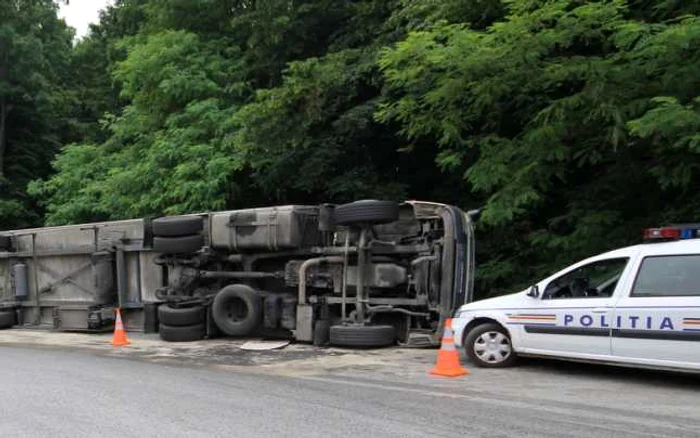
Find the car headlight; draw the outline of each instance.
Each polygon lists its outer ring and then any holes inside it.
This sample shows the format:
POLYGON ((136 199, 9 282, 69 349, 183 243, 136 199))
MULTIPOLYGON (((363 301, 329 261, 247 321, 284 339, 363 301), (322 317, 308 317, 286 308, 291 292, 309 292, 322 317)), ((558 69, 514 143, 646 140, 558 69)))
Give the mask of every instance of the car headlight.
POLYGON ((466 318, 469 316, 470 312, 470 310, 459 310, 459 309, 455 312, 454 317, 455 318, 459 318, 461 319, 466 318))

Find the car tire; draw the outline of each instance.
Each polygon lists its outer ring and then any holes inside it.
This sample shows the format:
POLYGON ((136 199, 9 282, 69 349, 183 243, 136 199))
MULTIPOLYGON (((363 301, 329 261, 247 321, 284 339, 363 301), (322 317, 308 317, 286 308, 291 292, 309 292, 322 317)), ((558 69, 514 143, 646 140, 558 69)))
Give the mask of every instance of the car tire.
POLYGON ((263 305, 262 298, 259 293, 249 286, 240 284, 226 286, 216 294, 212 304, 212 317, 220 330, 227 335, 232 336, 244 336, 249 334, 261 323, 263 311, 263 305))
POLYGON ((170 326, 179 326, 177 327, 197 325, 204 322, 206 317, 206 307, 199 305, 183 307, 174 307, 168 304, 164 304, 158 307, 158 319, 160 323, 170 326))
POLYGON ((346 347, 374 348, 385 347, 395 344, 396 339, 395 327, 389 325, 362 326, 360 325, 336 325, 330 327, 330 332, 329 336, 331 345, 346 347))
POLYGON ((17 315, 15 309, 8 309, 0 311, 0 329, 5 329, 10 328, 15 325, 16 325, 17 321, 17 315))
POLYGON ((8 236, 0 235, 0 251, 10 251, 12 247, 12 242, 10 236, 8 236))
POLYGON ((170 342, 189 342, 201 340, 206 336, 206 326, 204 323, 188 326, 172 326, 160 323, 159 326, 159 335, 162 340, 170 342))
POLYGON ((467 333, 464 339, 464 346, 466 354, 470 361, 479 367, 486 368, 504 368, 514 365, 517 360, 517 355, 513 349, 511 340, 507 330, 498 324, 491 323, 476 326, 467 333))
POLYGON ((368 224, 381 224, 393 222, 399 220, 399 205, 395 202, 390 201, 368 200, 364 200, 336 206, 333 214, 335 223, 339 225, 368 224))
POLYGON ((154 219, 152 222, 152 227, 153 235, 159 237, 175 237, 188 236, 201 233, 203 230, 203 221, 202 217, 196 216, 189 216, 185 217, 165 217, 154 219))
POLYGON ((176 237, 155 237, 153 243, 153 248, 155 252, 162 254, 189 254, 194 253, 201 249, 204 245, 204 239, 202 233, 190 236, 176 237))

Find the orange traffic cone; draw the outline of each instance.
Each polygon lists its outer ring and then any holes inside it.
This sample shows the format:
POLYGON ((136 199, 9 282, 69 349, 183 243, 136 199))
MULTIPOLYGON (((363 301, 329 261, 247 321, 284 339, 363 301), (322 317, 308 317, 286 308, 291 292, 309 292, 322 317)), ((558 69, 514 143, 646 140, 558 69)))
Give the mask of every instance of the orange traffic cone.
POLYGON ((118 307, 116 311, 116 316, 115 329, 112 341, 112 345, 116 347, 130 345, 130 343, 126 335, 123 324, 121 316, 120 310, 118 307))
POLYGON ((432 375, 447 377, 456 377, 468 374, 468 370, 462 367, 459 362, 459 355, 454 344, 452 326, 450 317, 445 321, 445 328, 439 352, 438 350, 437 362, 435 366, 429 373, 432 375))

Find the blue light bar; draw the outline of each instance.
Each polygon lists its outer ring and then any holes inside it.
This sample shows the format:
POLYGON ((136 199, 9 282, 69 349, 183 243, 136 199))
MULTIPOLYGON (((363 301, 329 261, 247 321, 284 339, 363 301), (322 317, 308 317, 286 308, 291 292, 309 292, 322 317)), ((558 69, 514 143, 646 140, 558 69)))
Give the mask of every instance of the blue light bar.
POLYGON ((677 240, 700 239, 700 222, 693 222, 695 223, 671 224, 656 228, 649 228, 644 230, 643 236, 645 241, 651 241, 666 242, 672 240, 677 240))
POLYGON ((680 238, 683 239, 693 239, 697 237, 698 235, 698 230, 693 228, 687 228, 681 230, 681 234, 680 238))

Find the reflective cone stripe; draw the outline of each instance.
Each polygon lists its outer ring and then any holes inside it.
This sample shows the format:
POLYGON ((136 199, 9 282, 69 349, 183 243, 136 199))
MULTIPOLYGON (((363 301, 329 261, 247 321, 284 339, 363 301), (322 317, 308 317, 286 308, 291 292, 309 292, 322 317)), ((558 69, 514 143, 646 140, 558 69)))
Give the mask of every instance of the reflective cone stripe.
POLYGON ((443 343, 441 349, 441 350, 446 351, 456 351, 456 348, 453 343, 449 343, 447 344, 443 343))
MULTIPOLYGON (((453 332, 451 326, 451 322, 449 323, 446 322, 443 335, 442 342, 453 342, 454 333, 453 332)), ((452 321, 448 319, 447 321, 452 321)))
POLYGON ((451 327, 451 319, 447 319, 445 325, 443 336, 441 342, 442 348, 440 349, 449 351, 452 350, 456 350, 454 343, 454 335, 453 331, 451 327))

